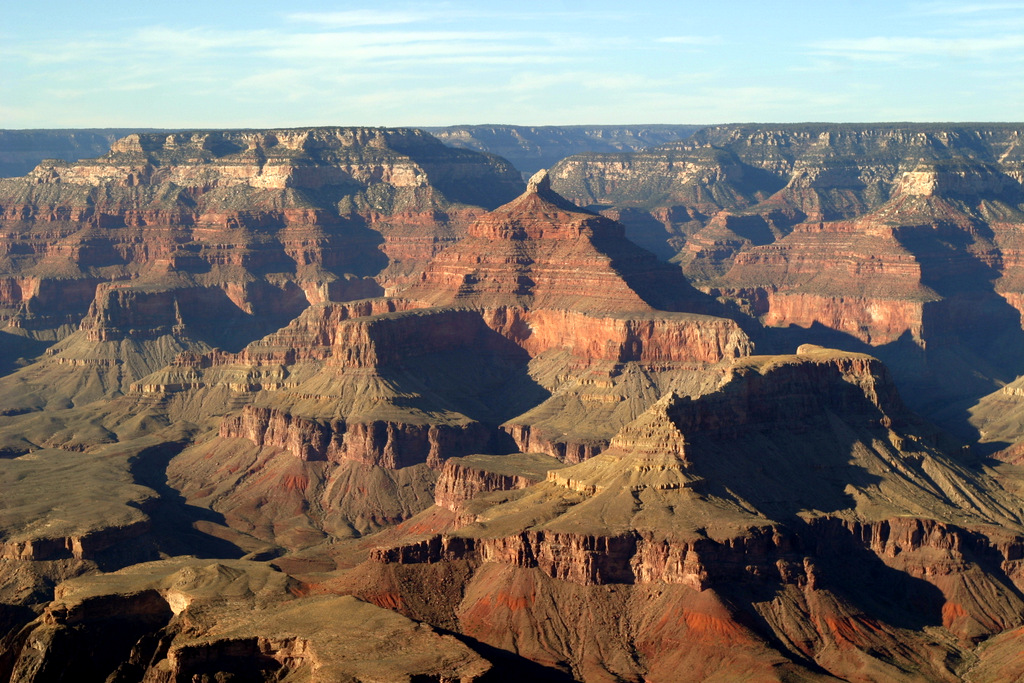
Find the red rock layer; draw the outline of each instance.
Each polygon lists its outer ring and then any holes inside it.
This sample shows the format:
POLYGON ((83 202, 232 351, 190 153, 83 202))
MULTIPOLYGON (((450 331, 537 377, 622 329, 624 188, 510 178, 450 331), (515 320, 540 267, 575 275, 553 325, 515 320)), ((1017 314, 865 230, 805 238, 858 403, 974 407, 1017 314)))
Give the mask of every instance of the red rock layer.
POLYGON ((554 349, 566 349, 579 359, 582 366, 595 362, 611 361, 618 363, 635 361, 655 366, 694 361, 714 363, 724 359, 748 355, 753 350, 749 339, 736 323, 728 319, 677 313, 664 313, 647 310, 620 314, 587 313, 574 310, 538 308, 527 310, 517 307, 499 307, 482 311, 488 326, 524 348, 532 356, 554 349))
POLYGON ((660 539, 648 534, 594 535, 532 530, 501 538, 471 538, 439 535, 413 544, 371 551, 370 561, 380 563, 415 564, 462 560, 538 569, 547 576, 580 585, 629 584, 681 584, 698 591, 720 589, 739 583, 763 582, 790 585, 809 590, 827 589, 837 556, 858 557, 865 550, 885 565, 937 586, 947 602, 942 611, 943 625, 964 639, 979 639, 1021 625, 1024 621, 1010 604, 1024 605, 1012 594, 1020 588, 1020 541, 1003 546, 962 528, 925 519, 898 518, 865 524, 824 516, 796 532, 778 527, 752 528, 745 535, 725 540, 697 539, 689 542, 660 539), (1016 579, 1012 588, 976 571, 971 558, 988 556, 1016 579), (978 594, 965 588, 964 581, 988 584, 978 594))
MULTIPOLYGON (((475 153, 450 149, 420 131, 350 128, 292 130, 133 135, 117 142, 105 157, 73 163, 45 162, 24 178, 0 180, 0 317, 21 326, 57 326, 80 321, 91 299, 82 293, 102 282, 160 282, 183 274, 199 288, 232 289, 274 273, 273 287, 290 280, 300 286, 309 302, 377 295, 381 290, 337 285, 346 273, 375 276, 388 262, 378 248, 382 240, 400 261, 386 278, 414 273, 442 245, 462 234, 470 217, 479 213, 471 204, 496 205, 517 193, 522 183, 509 165, 475 153), (49 282, 59 291, 56 298, 37 290, 40 282, 49 282)), ((266 315, 239 302, 243 312, 266 315)), ((168 320, 152 325, 164 329, 168 320)))
POLYGON ((481 468, 472 466, 462 461, 448 460, 443 466, 435 488, 435 504, 455 512, 459 511, 464 503, 483 493, 498 491, 507 491, 523 489, 538 482, 539 478, 523 474, 511 474, 491 472, 481 468))
POLYGON ((653 304, 695 305, 698 298, 675 270, 625 239, 623 225, 580 209, 551 191, 547 175, 543 171, 532 178, 526 194, 473 222, 465 239, 437 255, 426 270, 421 282, 403 291, 404 296, 437 305, 453 304, 489 308, 515 306, 532 309, 561 309, 591 312, 649 311, 653 304))
MULTIPOLYGON (((309 361, 327 361, 331 364, 355 369, 395 363, 416 355, 441 351, 466 343, 482 328, 477 317, 467 312, 449 311, 427 311, 419 312, 402 299, 369 299, 346 303, 327 303, 309 307, 285 327, 235 353, 216 350, 203 354, 182 354, 172 366, 184 370, 202 370, 219 366, 236 365, 258 367, 264 365, 289 365, 309 361)), ((140 391, 159 390, 138 385, 140 391)))
POLYGON ((597 455, 607 448, 608 443, 604 440, 597 439, 587 443, 578 443, 564 438, 564 435, 547 437, 539 435, 531 425, 518 424, 512 423, 502 427, 511 437, 520 451, 532 453, 545 453, 565 463, 580 463, 597 455))
POLYGON ((246 406, 240 415, 228 417, 221 422, 219 436, 223 438, 245 438, 257 445, 283 448, 302 460, 338 462, 344 460, 393 469, 424 463, 438 469, 445 459, 480 451, 485 448, 490 437, 490 430, 478 423, 459 425, 429 424, 409 424, 379 420, 367 423, 349 422, 340 419, 328 421, 295 416, 276 409, 246 406))

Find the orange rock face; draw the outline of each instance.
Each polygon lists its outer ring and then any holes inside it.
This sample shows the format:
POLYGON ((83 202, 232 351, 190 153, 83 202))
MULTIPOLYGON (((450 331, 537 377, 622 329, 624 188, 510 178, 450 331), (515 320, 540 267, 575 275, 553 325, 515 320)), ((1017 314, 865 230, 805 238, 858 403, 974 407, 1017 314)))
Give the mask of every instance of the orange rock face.
POLYGON ((349 460, 375 466, 396 469, 422 463, 437 467, 446 458, 459 456, 485 448, 490 435, 482 425, 447 426, 443 425, 413 425, 382 421, 348 424, 338 421, 326 424, 266 408, 245 407, 241 415, 225 419, 220 426, 219 436, 223 438, 246 438, 258 446, 274 446, 285 449, 302 460, 324 460, 334 462, 349 460))
MULTIPOLYGON (((910 411, 896 386, 924 387, 906 400, 959 418, 981 385, 1011 380, 1024 354, 1019 232, 1024 161, 1018 132, 1001 125, 943 132, 927 126, 827 127, 711 127, 686 140, 634 155, 577 157, 533 178, 519 197, 519 177, 499 160, 445 148, 418 131, 339 128, 131 135, 97 161, 45 163, 23 179, 0 179, 0 513, 0 678, 122 680, 193 678, 416 680, 758 680, 969 681, 1018 671, 1009 655, 1024 629, 1024 521, 1019 446, 987 461, 910 411), (625 238, 630 234, 673 247, 676 263, 663 262, 625 238), (598 210, 580 209, 551 185, 598 210)), ((977 410, 994 439, 1018 432, 1018 380, 977 410)))

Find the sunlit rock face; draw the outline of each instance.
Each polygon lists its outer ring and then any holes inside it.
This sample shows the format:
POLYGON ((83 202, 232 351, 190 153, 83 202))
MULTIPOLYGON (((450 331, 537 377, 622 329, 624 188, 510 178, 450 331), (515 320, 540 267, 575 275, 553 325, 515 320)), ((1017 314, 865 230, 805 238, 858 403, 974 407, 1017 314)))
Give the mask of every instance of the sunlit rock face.
POLYGON ((1015 280, 1021 158, 1009 127, 839 126, 712 126, 689 139, 636 154, 574 156, 524 182, 501 159, 448 148, 419 131, 351 128, 137 134, 123 139, 105 157, 73 163, 46 162, 24 178, 0 180, 0 676, 14 681, 329 680, 773 680, 956 681, 1015 680, 1024 610, 1021 390, 1014 363, 1024 356, 1015 280), (933 415, 1013 446, 990 458, 913 413, 922 404, 933 415))

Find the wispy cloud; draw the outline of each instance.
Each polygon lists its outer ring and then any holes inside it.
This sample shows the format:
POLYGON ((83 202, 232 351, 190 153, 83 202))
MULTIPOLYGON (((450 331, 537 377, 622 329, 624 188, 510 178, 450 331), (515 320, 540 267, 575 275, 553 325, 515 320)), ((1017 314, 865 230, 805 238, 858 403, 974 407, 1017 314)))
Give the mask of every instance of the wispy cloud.
POLYGON ((723 41, 721 36, 707 36, 685 35, 679 36, 668 36, 656 38, 655 42, 659 43, 674 44, 680 44, 697 46, 714 45, 722 44, 723 41))
POLYGON ((285 18, 288 22, 314 24, 322 27, 339 28, 408 24, 421 22, 434 18, 432 14, 421 12, 384 11, 372 10, 350 10, 331 12, 301 12, 287 14, 285 18))
POLYGON ((911 12, 919 15, 932 16, 946 15, 950 16, 963 15, 975 15, 1014 11, 1024 11, 1024 2, 1002 2, 1000 3, 928 3, 914 7, 911 12))
POLYGON ((857 39, 837 39, 810 43, 807 47, 814 54, 875 61, 895 61, 908 56, 983 57, 998 55, 1004 56, 1008 52, 1018 53, 1024 49, 1024 35, 1006 35, 978 38, 885 37, 881 36, 857 39))
POLYGON ((429 63, 450 63, 454 60, 478 59, 510 64, 534 61, 542 62, 568 58, 571 53, 557 37, 539 36, 533 34, 493 32, 381 31, 377 32, 329 32, 284 36, 260 51, 270 58, 293 61, 330 60, 343 64, 373 64, 377 66, 409 62, 423 66, 429 63))

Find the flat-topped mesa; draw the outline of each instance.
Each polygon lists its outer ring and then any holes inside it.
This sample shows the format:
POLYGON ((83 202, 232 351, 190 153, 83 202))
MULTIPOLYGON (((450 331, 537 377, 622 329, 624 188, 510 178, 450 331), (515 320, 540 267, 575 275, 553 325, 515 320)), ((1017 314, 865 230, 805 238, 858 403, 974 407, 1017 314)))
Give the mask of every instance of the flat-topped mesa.
POLYGON ((813 430, 814 421, 826 420, 826 410, 865 425, 888 427, 909 416, 889 375, 887 368, 878 360, 865 354, 842 352, 805 344, 792 356, 754 356, 736 361, 731 376, 719 391, 693 400, 686 397, 676 397, 666 410, 683 433, 730 437, 751 426, 759 429, 767 425, 779 424, 798 431, 813 430))
POLYGON ((214 349, 206 353, 183 353, 168 367, 132 385, 132 391, 140 393, 167 393, 204 386, 225 385, 235 391, 250 392, 262 389, 281 389, 284 376, 294 373, 298 365, 309 364, 354 370, 402 367, 423 355, 450 352, 473 348, 479 353, 493 350, 495 341, 506 342, 492 332, 475 312, 452 309, 417 309, 401 299, 375 298, 344 303, 315 304, 306 309, 286 326, 236 352, 214 349))
MULTIPOLYGON (((557 459, 538 453, 521 453, 501 456, 475 455, 449 459, 445 462, 434 490, 435 504, 461 514, 467 503, 479 496, 491 492, 520 490, 544 480, 547 473, 563 466, 557 459)), ((472 514, 465 517, 471 521, 472 514)))
POLYGON ((209 131, 133 134, 114 142, 109 153, 99 158, 72 163, 44 162, 28 176, 37 184, 68 183, 81 185, 126 187, 169 182, 181 187, 199 188, 202 193, 218 187, 247 186, 266 189, 302 188, 315 189, 331 185, 383 183, 399 187, 425 187, 429 185, 428 173, 439 161, 454 165, 476 162, 477 166, 489 163, 485 157, 460 150, 449 151, 437 140, 421 131, 408 129, 344 128, 327 127, 252 131, 209 131), (427 160, 426 164, 417 163, 413 157, 427 160))
MULTIPOLYGON (((653 488, 663 490, 683 488, 720 465, 719 460, 734 452, 744 458, 759 451, 756 441, 765 436, 784 444, 789 435, 824 434, 835 428, 830 415, 838 416, 852 428, 875 439, 894 430, 918 426, 916 419, 906 411, 884 365, 870 356, 803 345, 795 355, 753 356, 736 360, 719 388, 694 398, 671 391, 616 434, 603 454, 580 465, 548 473, 548 480, 576 491, 592 494, 622 486, 624 482, 632 489, 653 488)), ((894 439, 902 445, 902 436, 894 439)))

